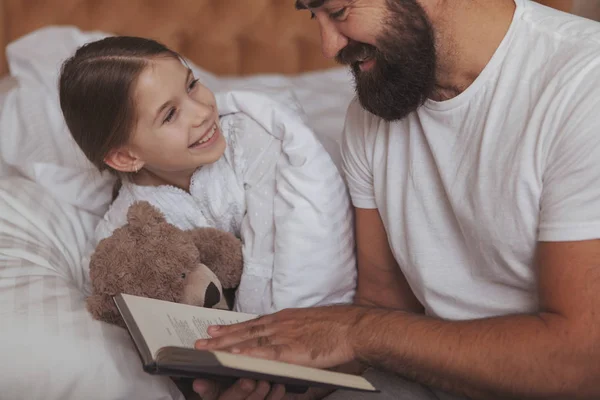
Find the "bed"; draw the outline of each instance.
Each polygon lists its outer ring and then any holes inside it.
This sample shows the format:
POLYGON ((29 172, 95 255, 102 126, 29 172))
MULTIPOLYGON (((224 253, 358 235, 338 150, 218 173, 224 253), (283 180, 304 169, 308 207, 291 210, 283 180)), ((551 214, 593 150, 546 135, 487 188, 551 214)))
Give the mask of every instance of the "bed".
POLYGON ((125 330, 92 320, 84 308, 80 260, 87 241, 100 217, 109 192, 109 182, 89 168, 71 141, 60 115, 57 99, 56 79, 59 63, 86 41, 112 34, 148 36, 160 40, 185 56, 201 80, 212 90, 261 87, 293 93, 301 105, 312 128, 335 160, 339 161, 338 142, 346 108, 353 94, 350 73, 321 57, 318 30, 307 14, 295 11, 291 0, 176 0, 168 2, 144 0, 35 0, 0 0, 0 41, 4 45, 0 57, 0 352, 3 361, 0 367, 0 399, 109 399, 180 400, 184 397, 171 380, 144 374, 136 352, 125 330))

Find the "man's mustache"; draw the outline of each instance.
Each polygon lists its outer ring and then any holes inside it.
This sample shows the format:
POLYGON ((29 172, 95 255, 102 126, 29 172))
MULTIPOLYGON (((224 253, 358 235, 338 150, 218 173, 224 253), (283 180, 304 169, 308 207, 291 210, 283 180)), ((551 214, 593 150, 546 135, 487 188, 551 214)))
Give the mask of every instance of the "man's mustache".
POLYGON ((369 44, 358 42, 351 42, 339 51, 335 58, 336 62, 340 64, 347 65, 351 65, 358 62, 362 61, 368 58, 373 58, 377 56, 378 52, 377 48, 369 44))

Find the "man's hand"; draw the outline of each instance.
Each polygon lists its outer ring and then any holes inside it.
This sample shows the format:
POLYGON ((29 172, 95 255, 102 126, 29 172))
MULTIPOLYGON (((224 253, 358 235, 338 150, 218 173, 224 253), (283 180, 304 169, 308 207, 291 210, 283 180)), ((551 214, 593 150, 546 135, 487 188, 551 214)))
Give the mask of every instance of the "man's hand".
POLYGON ((274 385, 272 388, 266 381, 257 382, 246 379, 240 379, 235 384, 228 388, 224 388, 218 384, 210 381, 198 380, 194 381, 194 391, 200 395, 203 400, 293 400, 290 397, 285 395, 285 388, 281 385, 274 385))
POLYGON ((241 379, 229 388, 225 388, 214 382, 203 380, 196 380, 194 383, 194 391, 200 395, 203 400, 319 400, 331 393, 330 389, 310 388, 305 394, 286 394, 284 386, 280 385, 270 385, 266 382, 262 381, 258 382, 246 379, 241 379))
POLYGON ((366 312, 366 308, 350 306, 331 306, 303 309, 293 309, 285 310, 253 320, 235 325, 210 327, 208 331, 212 339, 196 341, 196 348, 206 350, 223 350, 246 355, 320 368, 330 368, 353 361, 355 355, 352 340, 355 327, 366 312))

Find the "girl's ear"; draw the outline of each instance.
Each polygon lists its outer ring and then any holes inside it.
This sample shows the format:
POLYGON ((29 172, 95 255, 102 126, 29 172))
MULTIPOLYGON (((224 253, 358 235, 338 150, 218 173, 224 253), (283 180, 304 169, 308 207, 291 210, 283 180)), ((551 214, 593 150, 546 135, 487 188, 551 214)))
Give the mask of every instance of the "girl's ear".
POLYGON ((117 171, 122 172, 136 172, 142 169, 144 165, 143 160, 136 155, 131 150, 126 147, 123 147, 118 149, 112 150, 108 153, 104 159, 104 161, 108 166, 117 171))

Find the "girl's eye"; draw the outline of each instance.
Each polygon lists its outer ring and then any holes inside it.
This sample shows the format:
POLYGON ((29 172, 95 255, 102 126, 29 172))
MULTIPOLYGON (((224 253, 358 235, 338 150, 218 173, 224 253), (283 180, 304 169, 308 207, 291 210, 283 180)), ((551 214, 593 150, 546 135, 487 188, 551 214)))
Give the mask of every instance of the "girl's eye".
POLYGON ((195 79, 189 84, 188 89, 188 91, 190 91, 195 87, 199 80, 200 79, 195 79))
POLYGON ((344 7, 339 10, 331 13, 329 15, 331 19, 338 19, 343 17, 345 13, 347 8, 345 7, 344 7))
POLYGON ((310 18, 311 20, 316 18, 315 14, 313 13, 315 12, 310 12, 310 18))
POLYGON ((175 115, 176 110, 175 108, 171 108, 168 113, 163 122, 163 123, 167 123, 171 122, 175 115))

